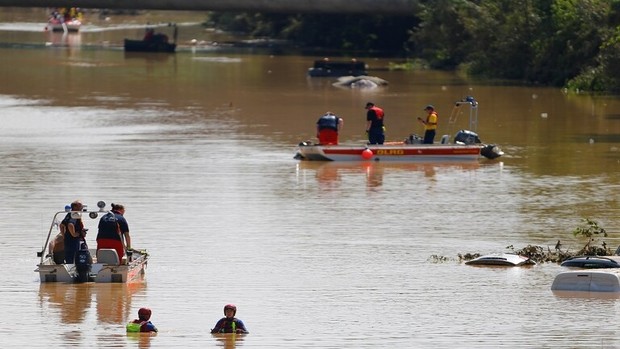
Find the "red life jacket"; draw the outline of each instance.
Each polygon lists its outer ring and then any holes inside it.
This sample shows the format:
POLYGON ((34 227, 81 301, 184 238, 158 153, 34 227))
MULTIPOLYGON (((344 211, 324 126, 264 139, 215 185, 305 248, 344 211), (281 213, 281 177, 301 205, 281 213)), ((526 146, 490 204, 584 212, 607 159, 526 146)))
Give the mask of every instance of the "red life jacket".
POLYGON ((384 115, 384 111, 380 108, 376 106, 374 106, 369 109, 374 111, 377 118, 377 119, 382 120, 383 120, 384 115))

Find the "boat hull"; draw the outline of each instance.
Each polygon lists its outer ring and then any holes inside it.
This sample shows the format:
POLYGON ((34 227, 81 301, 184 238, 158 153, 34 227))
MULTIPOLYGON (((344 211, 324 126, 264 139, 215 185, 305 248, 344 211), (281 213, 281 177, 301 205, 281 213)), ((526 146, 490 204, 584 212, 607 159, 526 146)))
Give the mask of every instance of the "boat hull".
MULTIPOLYGON (((145 273, 148 260, 148 255, 145 251, 133 250, 131 254, 130 262, 125 264, 115 265, 99 263, 94 259, 91 269, 88 281, 93 281, 99 283, 126 283, 139 280, 145 273)), ((50 256, 44 259, 37 267, 35 271, 39 273, 40 282, 54 282, 70 283, 78 281, 78 273, 75 264, 55 264, 52 257, 50 256)), ((96 250, 90 250, 92 256, 96 255, 96 250)))
POLYGON ((432 145, 410 144, 388 145, 351 146, 337 145, 308 145, 300 144, 298 151, 298 158, 303 160, 318 161, 360 161, 405 162, 425 162, 448 161, 473 161, 478 160, 481 156, 482 145, 460 145, 450 144, 444 145, 440 144, 432 145))
POLYGON ((81 26, 81 22, 77 20, 72 20, 74 21, 64 22, 66 23, 52 22, 48 23, 47 28, 47 30, 54 32, 64 32, 75 33, 79 32, 81 26))
POLYGON ((127 52, 159 52, 174 53, 176 49, 176 44, 172 43, 150 41, 136 40, 124 39, 124 50, 127 52))

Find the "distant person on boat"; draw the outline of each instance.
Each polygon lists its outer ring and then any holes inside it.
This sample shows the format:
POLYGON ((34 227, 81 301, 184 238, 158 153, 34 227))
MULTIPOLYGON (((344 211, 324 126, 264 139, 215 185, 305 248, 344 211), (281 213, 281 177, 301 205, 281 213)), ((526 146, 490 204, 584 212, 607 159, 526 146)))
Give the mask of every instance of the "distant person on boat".
POLYGON ((145 37, 144 35, 143 41, 147 42, 156 43, 168 43, 169 39, 168 36, 162 33, 155 33, 154 29, 152 28, 147 28, 145 32, 145 37))
POLYGON ((63 264, 65 259, 64 244, 64 234, 59 232, 49 244, 49 254, 51 254, 55 263, 58 264, 63 264))
POLYGON ((221 318, 216 324, 214 328, 211 331, 211 333, 230 333, 245 334, 249 333, 246 328, 243 322, 239 319, 235 318, 237 307, 232 304, 227 304, 224 308, 224 313, 225 317, 221 318))
POLYGON ((63 236, 64 249, 65 255, 64 259, 66 264, 73 264, 74 262, 75 256, 79 249, 83 241, 85 241, 86 229, 84 229, 84 225, 81 218, 73 218, 72 212, 81 212, 83 209, 83 204, 78 200, 71 203, 71 213, 69 211, 59 226, 60 232, 63 236))
POLYGON ((82 15, 80 10, 79 8, 72 7, 69 11, 69 16, 71 20, 80 20, 82 19, 82 15))
POLYGON ((101 218, 98 225, 97 246, 97 250, 102 249, 115 249, 121 261, 127 250, 131 250, 131 238, 129 234, 129 229, 127 221, 124 217, 125 209, 122 204, 117 204, 111 203, 112 210, 103 216, 101 218))
POLYGON ((153 39, 154 33, 154 29, 152 28, 147 28, 144 36, 143 41, 151 41, 153 39))
POLYGON ((433 105, 427 105, 424 109, 427 113, 426 120, 419 117, 417 118, 424 126, 425 131, 423 143, 426 144, 434 144, 434 138, 436 134, 436 130, 438 121, 438 115, 433 105))
POLYGON ((384 131, 385 131, 384 120, 384 111, 373 103, 368 101, 365 108, 367 111, 367 119, 366 131, 368 138, 369 144, 383 144, 385 140, 385 136, 384 131))
POLYGON ((327 113, 321 116, 317 122, 317 137, 320 144, 325 145, 338 145, 338 135, 343 126, 343 119, 328 111, 327 113))
POLYGON ((138 319, 135 319, 126 325, 126 332, 158 332, 158 330, 155 326, 150 320, 152 312, 149 308, 140 308, 138 312, 138 319))

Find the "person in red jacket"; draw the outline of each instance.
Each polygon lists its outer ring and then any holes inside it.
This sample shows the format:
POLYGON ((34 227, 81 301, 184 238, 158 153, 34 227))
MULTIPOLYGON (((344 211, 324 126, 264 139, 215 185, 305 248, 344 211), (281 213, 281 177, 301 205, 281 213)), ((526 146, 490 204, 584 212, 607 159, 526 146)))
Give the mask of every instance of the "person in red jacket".
POLYGON ((319 141, 319 144, 326 145, 338 145, 338 135, 343 126, 343 119, 328 111, 327 113, 320 117, 317 123, 317 137, 319 141))
POLYGON ((374 103, 368 102, 365 108, 367 111, 367 118, 366 133, 368 137, 369 144, 383 144, 385 140, 384 112, 382 108, 377 107, 374 103))

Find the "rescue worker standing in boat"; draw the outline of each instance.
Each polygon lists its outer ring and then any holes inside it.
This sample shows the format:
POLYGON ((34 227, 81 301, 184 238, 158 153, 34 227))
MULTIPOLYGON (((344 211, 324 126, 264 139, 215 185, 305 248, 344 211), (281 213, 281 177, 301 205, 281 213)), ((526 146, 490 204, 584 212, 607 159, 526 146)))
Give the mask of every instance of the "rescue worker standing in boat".
POLYGON ((227 304, 224 308, 224 317, 219 320, 211 331, 212 334, 219 333, 230 333, 245 334, 249 333, 244 324, 240 319, 235 318, 237 307, 232 304, 227 304))
POLYGON ((424 110, 428 113, 425 121, 421 118, 417 118, 424 126, 425 131, 423 143, 426 144, 433 144, 436 133, 437 124, 438 120, 438 115, 434 108, 435 107, 431 105, 427 105, 424 110))
POLYGON ((71 212, 68 213, 60 224, 60 232, 64 237, 64 248, 65 254, 64 258, 66 264, 73 264, 74 262, 75 256, 85 238, 86 232, 81 218, 72 218, 72 212, 81 212, 83 209, 83 204, 78 200, 71 203, 71 212))
POLYGON ((373 103, 369 101, 366 105, 365 109, 367 109, 367 118, 366 133, 368 137, 369 144, 383 144, 385 140, 385 136, 384 131, 385 131, 384 122, 384 111, 373 103))
POLYGON ((338 145, 338 135, 343 126, 343 119, 328 111, 327 113, 320 117, 317 123, 317 137, 321 145, 338 145))
POLYGON ((125 256, 126 250, 131 250, 131 239, 129 233, 129 229, 127 221, 124 217, 125 209, 123 205, 111 203, 112 210, 108 213, 101 217, 98 225, 97 246, 97 250, 104 248, 105 249, 115 249, 118 255, 119 260, 122 260, 123 256, 125 256))

